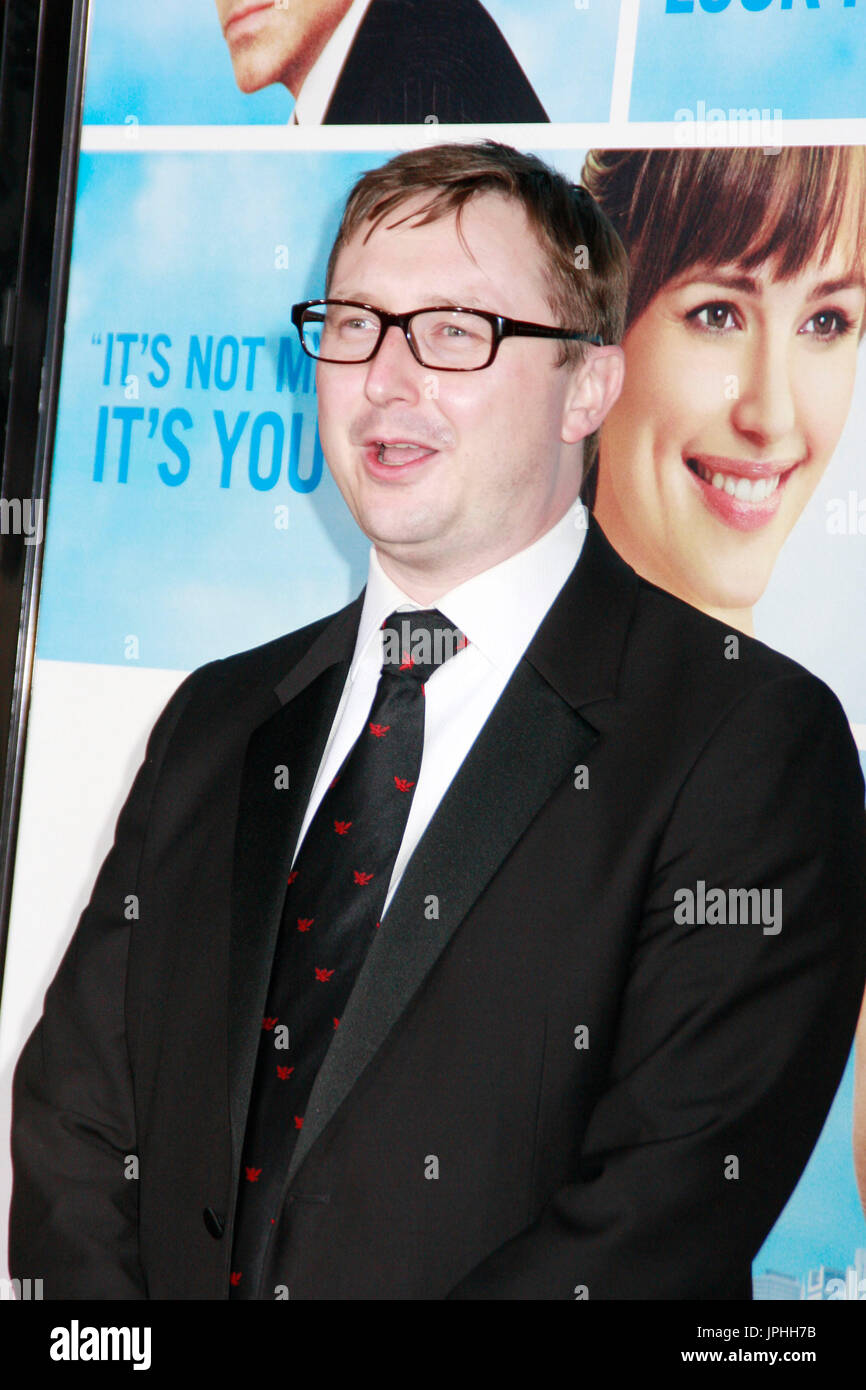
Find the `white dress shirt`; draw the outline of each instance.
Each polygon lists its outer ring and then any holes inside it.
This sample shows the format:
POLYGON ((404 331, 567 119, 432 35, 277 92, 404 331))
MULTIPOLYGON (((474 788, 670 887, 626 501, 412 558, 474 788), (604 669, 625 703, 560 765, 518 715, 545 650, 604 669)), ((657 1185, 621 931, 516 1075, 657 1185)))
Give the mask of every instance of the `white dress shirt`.
MULTIPOLYGON (((392 874, 383 911, 383 918, 410 858, 447 789, 495 705, 534 634, 578 560, 586 533, 588 513, 578 500, 555 525, 533 544, 448 591, 426 607, 436 608, 468 638, 468 644, 435 670, 425 684, 425 723, 422 759, 408 820, 392 874)), ((295 858, 318 805, 367 721, 381 674, 384 635, 380 626, 393 611, 420 609, 383 571, 375 550, 371 546, 367 586, 353 659, 301 828, 295 858)))
POLYGON ((353 0, 352 4, 335 29, 304 81, 296 101, 290 124, 320 125, 329 104, 345 61, 371 0, 353 0))

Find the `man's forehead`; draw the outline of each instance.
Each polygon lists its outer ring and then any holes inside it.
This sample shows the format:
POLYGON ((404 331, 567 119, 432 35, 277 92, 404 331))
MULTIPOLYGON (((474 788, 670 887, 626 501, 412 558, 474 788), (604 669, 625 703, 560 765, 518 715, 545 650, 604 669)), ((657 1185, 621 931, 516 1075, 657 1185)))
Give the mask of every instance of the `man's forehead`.
POLYGON ((450 302, 442 282, 443 275, 460 277, 460 303, 483 308, 491 286, 519 279, 536 290, 546 289, 545 262, 541 246, 531 232, 525 211, 519 201, 495 191, 474 194, 459 210, 447 209, 426 221, 432 193, 413 194, 378 218, 361 221, 339 251, 334 267, 332 292, 348 298, 348 283, 369 267, 384 272, 409 270, 416 279, 419 271, 432 288, 439 283, 437 303, 450 302))
POLYGON ((437 189, 410 191, 384 215, 365 219, 356 230, 355 234, 364 241, 377 231, 404 230, 410 231, 437 226, 457 234, 457 228, 481 222, 485 223, 495 220, 516 221, 525 226, 527 219, 525 209, 520 201, 502 191, 487 189, 471 193, 457 208, 447 206, 443 200, 430 216, 431 207, 436 201, 437 189))

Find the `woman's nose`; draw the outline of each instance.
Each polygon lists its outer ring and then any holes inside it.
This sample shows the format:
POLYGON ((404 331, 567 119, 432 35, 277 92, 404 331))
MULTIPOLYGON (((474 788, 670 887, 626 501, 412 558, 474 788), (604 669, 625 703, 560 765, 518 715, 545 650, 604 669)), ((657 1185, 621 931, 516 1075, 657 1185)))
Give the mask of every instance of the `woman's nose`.
POLYGON ((760 334, 743 355, 737 379, 732 418, 737 430, 761 446, 768 446, 787 439, 795 432, 797 424, 796 390, 793 375, 793 364, 788 341, 781 336, 775 339, 769 334, 760 334))

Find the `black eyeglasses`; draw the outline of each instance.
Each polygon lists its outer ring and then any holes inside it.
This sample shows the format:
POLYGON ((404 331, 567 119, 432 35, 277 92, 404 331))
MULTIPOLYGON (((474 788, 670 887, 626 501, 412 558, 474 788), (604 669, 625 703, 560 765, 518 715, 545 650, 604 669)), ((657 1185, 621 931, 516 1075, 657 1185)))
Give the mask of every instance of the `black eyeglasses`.
POLYGON ((392 314, 373 306, 352 301, 329 299, 303 302, 292 306, 291 317, 305 352, 317 360, 339 363, 364 363, 375 357, 386 331, 392 326, 400 327, 416 360, 421 366, 446 371, 472 371, 482 369, 492 364, 503 338, 515 336, 584 341, 600 347, 604 343, 600 336, 516 320, 489 312, 448 305, 427 307, 405 314, 392 314))

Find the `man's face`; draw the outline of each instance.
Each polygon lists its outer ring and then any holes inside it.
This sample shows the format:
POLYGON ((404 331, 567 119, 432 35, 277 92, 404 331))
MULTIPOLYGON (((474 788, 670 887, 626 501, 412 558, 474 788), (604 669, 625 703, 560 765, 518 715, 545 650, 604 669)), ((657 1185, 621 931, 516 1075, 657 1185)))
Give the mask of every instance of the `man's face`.
MULTIPOLYGON (((446 588, 530 545, 562 516, 580 488, 581 438, 596 425, 579 426, 571 409, 576 372, 556 365, 561 345, 554 340, 506 338, 491 366, 474 372, 434 371, 417 363, 400 329, 391 326, 371 362, 355 364, 319 362, 317 369, 319 428, 325 458, 357 523, 375 545, 386 571, 416 597, 440 583, 446 588)), ((368 223, 341 249, 328 296, 357 301, 397 313, 446 304, 481 309, 543 324, 557 324, 548 300, 543 253, 518 202, 498 194, 478 194, 464 206, 459 240, 455 213, 423 225, 401 219, 421 207, 425 198, 411 198, 377 225, 365 242, 368 223)))
POLYGON ((351 5, 352 0, 249 0, 216 0, 218 16, 228 45, 237 84, 241 91, 249 94, 275 82, 284 82, 296 96, 303 81, 330 36, 351 5))

